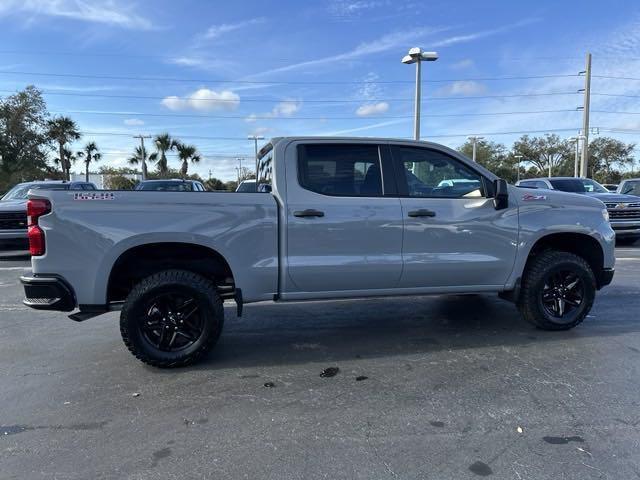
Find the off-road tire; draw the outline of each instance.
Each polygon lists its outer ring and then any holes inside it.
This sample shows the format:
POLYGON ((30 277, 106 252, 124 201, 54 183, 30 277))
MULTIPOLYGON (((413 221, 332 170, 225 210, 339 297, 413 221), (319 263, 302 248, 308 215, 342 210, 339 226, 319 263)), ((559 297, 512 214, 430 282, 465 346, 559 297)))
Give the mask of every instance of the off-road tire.
POLYGON ((538 254, 530 260, 523 276, 520 294, 517 302, 517 306, 525 320, 537 327, 544 330, 568 330, 580 324, 590 312, 595 297, 596 287, 596 281, 595 276, 591 268, 584 258, 568 252, 552 250, 547 250, 538 254), (571 315, 561 321, 546 312, 542 303, 541 294, 547 275, 560 270, 569 270, 576 274, 582 281, 584 288, 584 296, 580 305, 573 311, 571 315))
POLYGON ((224 319, 223 301, 217 293, 215 283, 200 275, 186 270, 166 270, 147 277, 139 282, 131 291, 126 299, 121 312, 120 321, 120 328, 123 341, 131 353, 142 362, 155 367, 166 368, 182 367, 197 362, 211 350, 219 339, 223 327, 224 319), (193 344, 181 351, 172 352, 164 351, 154 347, 144 336, 141 331, 141 324, 146 317, 144 311, 150 297, 172 290, 191 293, 198 304, 204 321, 202 331, 199 337, 193 344))

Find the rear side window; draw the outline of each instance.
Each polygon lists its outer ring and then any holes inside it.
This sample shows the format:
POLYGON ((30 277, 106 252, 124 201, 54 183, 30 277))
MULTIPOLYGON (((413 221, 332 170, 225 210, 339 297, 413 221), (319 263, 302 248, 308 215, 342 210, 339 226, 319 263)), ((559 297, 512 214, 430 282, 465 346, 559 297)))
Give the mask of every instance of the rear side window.
POLYGON ((375 145, 333 144, 298 145, 298 176, 300 184, 305 189, 325 195, 336 196, 355 196, 374 197, 383 195, 379 147, 375 145))

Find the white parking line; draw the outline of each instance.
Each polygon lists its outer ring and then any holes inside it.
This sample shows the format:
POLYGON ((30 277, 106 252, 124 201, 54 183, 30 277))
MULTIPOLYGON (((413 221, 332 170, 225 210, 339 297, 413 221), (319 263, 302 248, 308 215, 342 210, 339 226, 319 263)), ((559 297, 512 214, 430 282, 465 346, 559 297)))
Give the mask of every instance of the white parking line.
POLYGON ((616 257, 617 262, 618 261, 623 260, 631 260, 635 261, 640 260, 640 258, 636 257, 616 257))
POLYGON ((31 267, 0 267, 0 271, 26 271, 31 270, 31 267))

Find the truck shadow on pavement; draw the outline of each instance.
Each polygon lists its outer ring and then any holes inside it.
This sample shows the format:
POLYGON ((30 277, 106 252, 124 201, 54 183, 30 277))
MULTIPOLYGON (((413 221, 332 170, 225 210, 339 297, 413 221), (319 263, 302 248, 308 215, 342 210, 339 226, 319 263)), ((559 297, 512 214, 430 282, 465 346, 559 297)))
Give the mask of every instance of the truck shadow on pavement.
POLYGON ((568 347, 575 341, 583 341, 591 337, 611 336, 640 331, 640 324, 625 316, 624 309, 640 307, 640 298, 630 299, 627 293, 623 300, 609 299, 616 307, 597 305, 583 324, 572 330, 561 332, 540 331, 524 321, 514 305, 492 296, 479 295, 428 297, 417 297, 302 303, 284 305, 272 304, 250 306, 245 309, 245 316, 239 320, 234 317, 232 308, 226 311, 227 322, 219 344, 203 362, 191 369, 222 369, 312 363, 337 364, 342 361, 416 354, 429 354, 441 351, 497 347, 534 347, 549 342, 566 342, 568 347))

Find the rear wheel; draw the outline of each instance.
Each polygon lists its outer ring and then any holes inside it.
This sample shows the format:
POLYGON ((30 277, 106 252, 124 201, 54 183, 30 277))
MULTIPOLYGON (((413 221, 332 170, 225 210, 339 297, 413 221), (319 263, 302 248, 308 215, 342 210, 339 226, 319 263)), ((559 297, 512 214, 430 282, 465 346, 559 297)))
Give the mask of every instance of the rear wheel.
POLYGON ((180 270, 167 270, 147 277, 134 287, 127 297, 121 313, 120 326, 123 339, 131 353, 143 362, 153 366, 166 368, 183 366, 196 362, 212 349, 219 337, 223 326, 224 316, 222 301, 217 293, 215 285, 209 280, 192 272, 180 270))
POLYGON ((547 330, 566 330, 574 327, 582 322, 591 309, 595 297, 596 287, 595 277, 589 265, 583 258, 571 253, 565 252, 548 250, 537 255, 529 262, 522 281, 522 288, 517 305, 523 316, 526 320, 539 328, 547 330))

